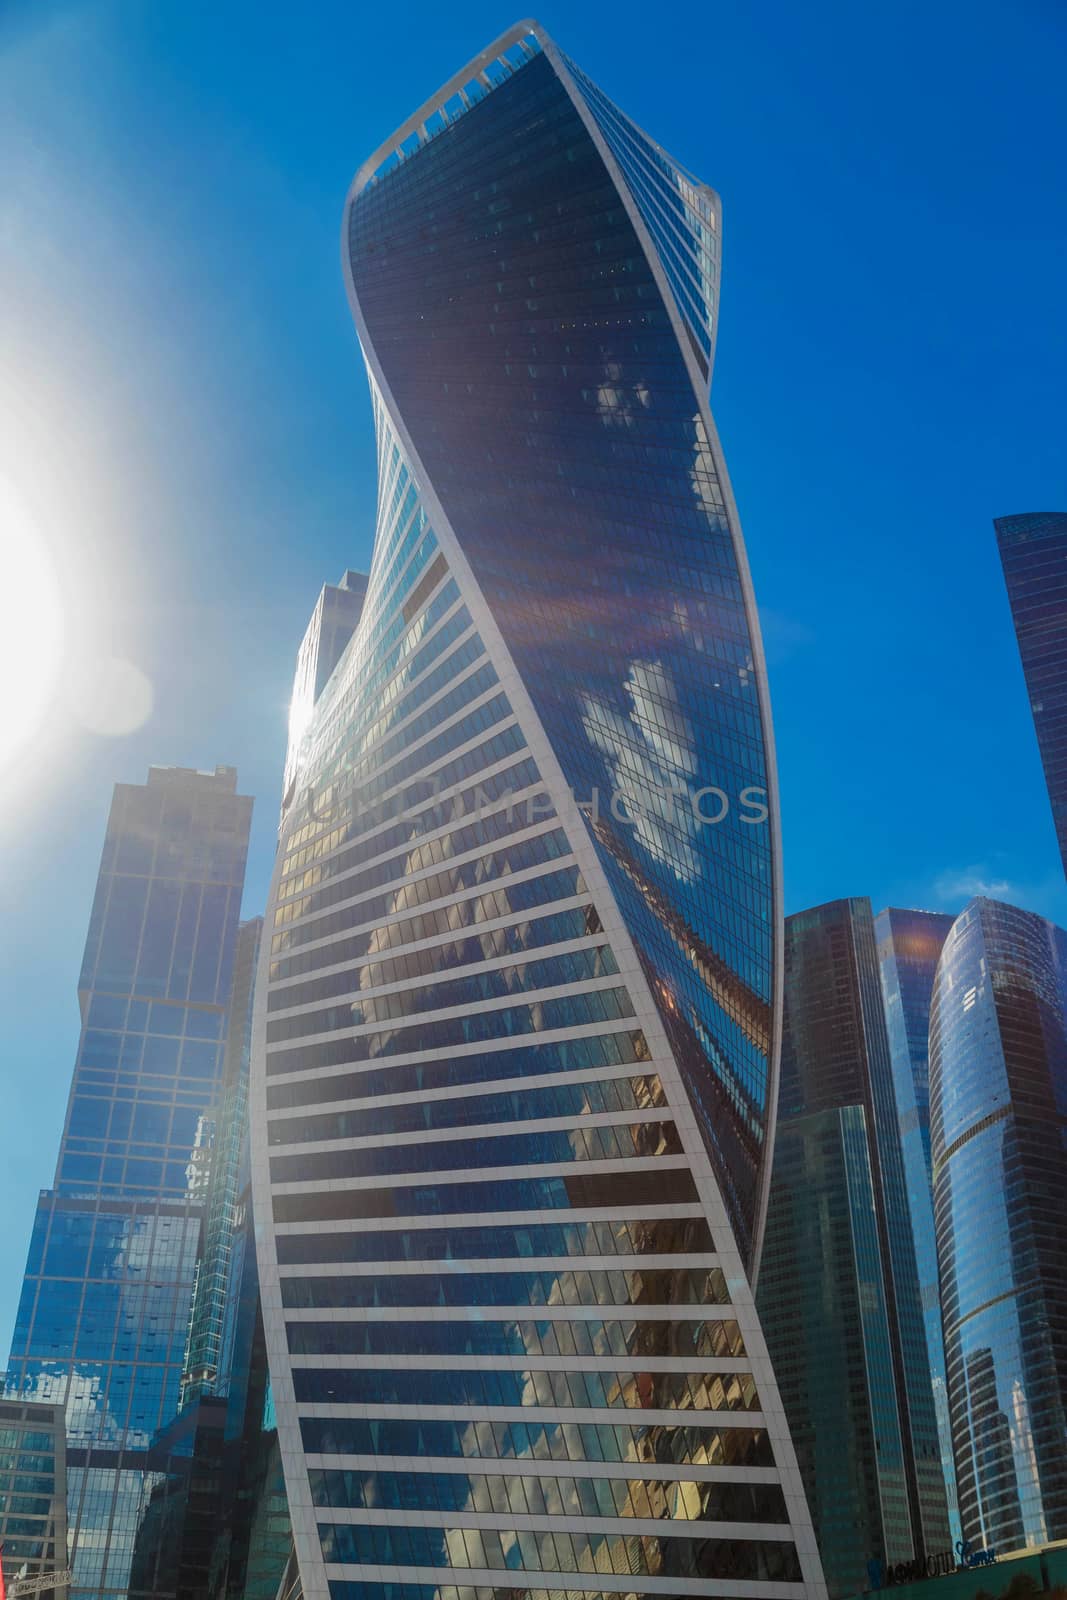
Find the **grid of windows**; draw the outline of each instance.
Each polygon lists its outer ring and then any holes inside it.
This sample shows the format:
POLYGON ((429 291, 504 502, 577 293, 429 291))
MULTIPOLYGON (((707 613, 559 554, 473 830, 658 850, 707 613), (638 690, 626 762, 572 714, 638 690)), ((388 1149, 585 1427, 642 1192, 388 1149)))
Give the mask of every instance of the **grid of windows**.
POLYGON ((841 1594, 862 1588, 871 1556, 891 1565, 948 1545, 949 1527, 882 988, 870 902, 861 898, 835 901, 789 917, 785 927, 785 1018, 775 1164, 758 1303, 794 1437, 829 1582, 841 1594))
POLYGON ((0 1548, 7 1578, 24 1569, 27 1577, 67 1567, 66 1460, 63 1408, 41 1403, 16 1403, 0 1401, 0 1548))
POLYGON ((75 1600, 111 1590, 173 1595, 190 1462, 189 1441, 175 1432, 209 1180, 252 801, 236 792, 236 772, 152 768, 146 784, 115 787, 80 979, 83 1024, 54 1188, 39 1199, 7 1374, 5 1395, 66 1407, 67 1483, 75 1600), (166 1504, 174 1537, 161 1540, 159 1521, 166 1504))

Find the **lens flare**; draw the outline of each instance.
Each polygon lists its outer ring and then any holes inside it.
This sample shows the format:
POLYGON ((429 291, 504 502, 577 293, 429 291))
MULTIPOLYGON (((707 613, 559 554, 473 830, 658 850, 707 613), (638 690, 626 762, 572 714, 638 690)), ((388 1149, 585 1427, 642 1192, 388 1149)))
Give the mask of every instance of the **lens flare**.
POLYGON ((8 479, 0 476, 0 739, 6 759, 29 743, 41 729, 61 667, 64 638, 64 619, 60 588, 48 546, 28 506, 8 479))

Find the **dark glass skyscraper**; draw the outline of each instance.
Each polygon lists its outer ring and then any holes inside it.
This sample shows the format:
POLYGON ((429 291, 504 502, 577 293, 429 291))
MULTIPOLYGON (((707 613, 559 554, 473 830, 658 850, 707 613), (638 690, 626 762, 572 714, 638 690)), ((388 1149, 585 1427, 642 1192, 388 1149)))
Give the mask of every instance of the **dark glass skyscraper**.
POLYGON ((995 519, 994 524, 1062 859, 1067 872, 1067 513, 1027 513, 995 519))
POLYGON ((893 1089, 922 1306, 922 1314, 953 1543, 961 1536, 946 1384, 930 1150, 928 1038, 932 990, 940 952, 954 918, 947 914, 889 907, 874 919, 884 1000, 893 1089))
POLYGON ((894 1094, 873 921, 867 899, 840 900, 786 919, 784 1035, 774 1177, 758 1304, 798 1455, 831 1593, 850 1594, 866 1587, 869 1559, 895 1563, 942 1551, 949 1543, 947 1508, 894 1094))
POLYGON ((964 1535, 976 1543, 1005 1549, 1067 1538, 1067 1063, 1067 933, 1032 914, 986 899, 969 903, 946 938, 936 977, 930 1032, 930 1099, 936 1223, 941 1275, 949 1396, 964 1535))
POLYGON ((810 1522, 745 1272, 759 1249, 776 1038, 777 826, 763 668, 742 547, 707 402, 718 267, 719 203, 607 102, 536 27, 515 27, 442 88, 359 172, 344 215, 344 265, 371 383, 381 465, 376 543, 360 625, 317 702, 285 813, 268 915, 253 1053, 253 1168, 265 1329, 303 1591, 318 1600, 674 1593, 796 1597, 823 1592, 810 1522))
POLYGON ((145 786, 119 785, 115 789, 79 987, 83 1024, 54 1187, 40 1196, 8 1370, 6 1394, 66 1406, 68 1500, 76 1596, 135 1593, 170 1597, 176 1592, 182 1494, 192 1458, 195 1417, 178 1422, 179 1399, 203 1215, 252 801, 236 793, 236 772, 152 768, 145 786))

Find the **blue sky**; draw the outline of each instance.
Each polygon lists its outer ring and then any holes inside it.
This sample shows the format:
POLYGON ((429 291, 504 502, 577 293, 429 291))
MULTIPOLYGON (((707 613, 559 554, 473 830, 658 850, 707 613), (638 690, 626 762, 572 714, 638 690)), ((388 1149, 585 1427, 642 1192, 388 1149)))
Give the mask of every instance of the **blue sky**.
MULTIPOLYGON (((0 1341, 6 1348, 37 1188, 50 1182, 77 1037, 76 979, 113 781, 143 781, 148 764, 235 765, 257 804, 245 912, 261 909, 269 878, 292 659, 320 584, 368 561, 375 508, 370 405, 339 272, 339 213, 353 170, 409 112, 518 14, 483 3, 394 7, 200 0, 6 0, 0 7, 0 472, 16 485, 56 564, 67 616, 65 653, 44 726, 0 778, 2 1057, 6 1107, 0 1250, 0 1341), (152 686, 152 713, 135 733, 104 738, 78 720, 87 659, 102 652, 131 660, 152 686)), ((1067 507, 1063 446, 1067 245, 1067 17, 1059 0, 706 2, 667 6, 545 4, 539 18, 622 107, 723 196, 725 270, 713 402, 742 517, 766 633, 783 799, 787 910, 846 894, 954 910, 980 886, 1064 922, 1067 903, 991 526, 995 514, 1067 507)), ((45 669, 30 628, 24 662, 0 695, 0 711, 45 669)))

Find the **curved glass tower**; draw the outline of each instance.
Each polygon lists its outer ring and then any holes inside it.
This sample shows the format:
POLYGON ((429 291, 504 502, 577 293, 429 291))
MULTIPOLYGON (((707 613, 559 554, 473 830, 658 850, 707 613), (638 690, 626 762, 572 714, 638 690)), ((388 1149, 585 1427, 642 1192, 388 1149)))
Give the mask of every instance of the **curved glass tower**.
POLYGON ((1067 933, 1032 914, 979 898, 968 905, 946 938, 934 985, 930 1027, 930 1109, 936 1228, 941 1280, 950 1410, 964 1537, 976 1543, 1006 1549, 1067 1538, 1067 1238, 1067 1155, 1063 1141, 1067 1119, 1067 933))
POLYGON ((747 1282, 763 1226, 779 1014, 777 825, 765 679, 743 551, 708 406, 718 275, 719 201, 620 115, 533 24, 518 25, 470 63, 363 166, 343 222, 343 267, 369 373, 379 446, 377 537, 362 616, 293 753, 260 982, 253 1057, 254 1177, 266 1335, 301 1578, 313 1600, 489 1600, 497 1594, 795 1596, 824 1593, 799 1477, 747 1282))

